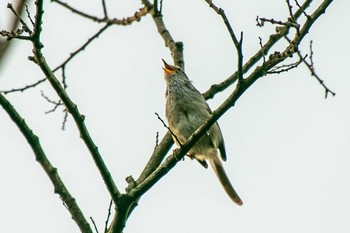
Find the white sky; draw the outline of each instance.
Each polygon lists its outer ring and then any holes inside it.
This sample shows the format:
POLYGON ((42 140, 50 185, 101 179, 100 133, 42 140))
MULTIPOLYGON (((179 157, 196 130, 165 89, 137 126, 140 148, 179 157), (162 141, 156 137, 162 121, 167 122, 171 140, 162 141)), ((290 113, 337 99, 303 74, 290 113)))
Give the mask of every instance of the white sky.
MULTIPOLYGON (((211 170, 205 170, 196 162, 187 159, 182 162, 144 196, 128 221, 124 232, 189 232, 196 233, 223 232, 260 232, 279 233, 306 232, 310 233, 349 232, 350 186, 350 121, 348 63, 349 42, 348 19, 350 1, 334 1, 327 11, 313 27, 301 46, 304 52, 308 52, 309 41, 313 40, 316 71, 337 96, 324 99, 324 90, 304 66, 284 74, 265 77, 255 83, 219 122, 225 138, 228 160, 224 165, 231 180, 244 202, 242 208, 232 204, 211 170)), ((154 148, 156 132, 162 137, 166 131, 153 112, 164 116, 165 92, 161 58, 172 61, 168 50, 157 32, 150 15, 129 27, 113 26, 67 66, 68 93, 86 117, 86 123, 120 190, 126 187, 125 177, 132 175, 137 178, 154 148)), ((79 231, 52 186, 23 137, 4 111, 0 108, 0 223, 0 232, 75 232, 79 231)), ((79 137, 72 118, 68 119, 65 132, 60 130, 63 117, 62 109, 48 115, 43 113, 53 107, 40 96, 41 90, 54 100, 56 96, 47 83, 20 94, 6 95, 41 139, 42 146, 87 217, 92 216, 102 233, 109 203, 108 194, 90 156, 79 137)), ((236 68, 236 54, 227 32, 220 18, 202 1, 164 1, 164 22, 175 39, 184 43, 186 72, 199 90, 204 92, 213 83, 218 83, 228 77, 236 68)), ((76 16, 47 0, 45 7, 43 39, 45 46, 43 52, 51 67, 57 66, 102 26, 76 16)), ((259 35, 266 41, 275 27, 257 28, 255 20, 256 16, 285 20, 288 13, 284 0, 256 1, 238 1, 222 0, 215 3, 224 8, 236 33, 244 31, 244 55, 245 61, 259 49, 259 35)), ((31 44, 17 41, 0 69, 0 90, 9 89, 29 84, 43 77, 37 66, 26 59, 31 53, 31 44)), ((120 18, 130 15, 141 6, 139 2, 119 1, 108 4, 110 16, 120 18)), ((77 0, 70 3, 92 14, 102 15, 100 1, 88 0, 80 7, 77 0)), ((8 16, 7 0, 0 0, 0 26, 3 30, 8 16)), ((229 93, 230 89, 209 103, 214 109, 229 93)))

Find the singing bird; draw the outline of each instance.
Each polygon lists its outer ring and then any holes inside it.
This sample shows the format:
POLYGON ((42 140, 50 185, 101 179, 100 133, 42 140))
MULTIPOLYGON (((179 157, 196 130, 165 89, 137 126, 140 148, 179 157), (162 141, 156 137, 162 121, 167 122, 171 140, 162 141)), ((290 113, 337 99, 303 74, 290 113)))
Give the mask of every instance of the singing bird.
MULTIPOLYGON (((176 136, 172 136, 175 142, 179 147, 179 143, 184 144, 187 140, 199 127, 203 122, 209 118, 212 112, 209 106, 202 95, 192 84, 185 73, 180 67, 169 65, 163 60, 164 65, 163 69, 166 83, 166 116, 171 132, 176 136)), ((199 162, 206 168, 208 167, 207 160, 209 162, 224 189, 233 202, 241 206, 243 203, 231 184, 222 164, 220 158, 224 161, 226 161, 226 154, 224 140, 218 123, 216 122, 211 127, 196 143, 189 151, 187 154, 191 159, 195 159, 199 162)))

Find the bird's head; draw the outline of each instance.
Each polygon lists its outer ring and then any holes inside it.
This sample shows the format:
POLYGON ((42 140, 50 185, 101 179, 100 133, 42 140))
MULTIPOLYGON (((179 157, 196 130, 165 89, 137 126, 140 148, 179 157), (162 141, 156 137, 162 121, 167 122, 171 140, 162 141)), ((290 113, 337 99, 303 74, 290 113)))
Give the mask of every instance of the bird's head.
POLYGON ((164 69, 164 74, 166 79, 173 77, 181 77, 185 76, 187 78, 185 74, 180 67, 167 64, 163 58, 162 60, 164 64, 163 71, 164 69))

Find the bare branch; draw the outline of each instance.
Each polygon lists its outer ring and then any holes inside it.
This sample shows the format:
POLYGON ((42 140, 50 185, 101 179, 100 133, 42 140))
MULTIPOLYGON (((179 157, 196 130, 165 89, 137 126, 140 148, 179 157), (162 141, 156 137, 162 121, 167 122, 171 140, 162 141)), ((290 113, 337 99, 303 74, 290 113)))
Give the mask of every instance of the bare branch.
MULTIPOLYGON (((45 114, 48 114, 56 111, 58 107, 63 106, 64 106, 61 100, 55 101, 51 100, 50 98, 45 95, 44 94, 42 90, 41 93, 41 94, 44 99, 48 102, 54 105, 54 107, 50 110, 45 112, 45 114)), ((64 108, 63 113, 64 111, 64 115, 61 127, 61 128, 64 132, 68 116, 67 108, 64 108)))
POLYGON ((27 16, 30 21, 32 25, 33 26, 34 26, 34 22, 32 18, 27 5, 25 5, 25 11, 26 9, 27 16))
POLYGON ((57 79, 45 61, 44 57, 38 49, 39 48, 34 48, 35 56, 38 64, 48 79, 54 89, 67 108, 69 112, 72 116, 80 132, 81 137, 85 143, 91 154, 101 175, 104 180, 107 187, 114 202, 117 203, 121 195, 114 182, 105 163, 104 162, 98 150, 98 148, 93 141, 88 131, 84 122, 85 120, 85 116, 81 114, 77 107, 77 105, 70 99, 57 79))
POLYGON ((70 53, 69 57, 63 62, 52 70, 55 72, 61 68, 62 68, 63 75, 64 73, 65 75, 64 71, 65 67, 67 64, 69 62, 77 55, 81 52, 85 50, 88 45, 89 45, 102 34, 105 30, 109 28, 112 24, 108 23, 107 22, 104 26, 93 35, 80 47, 76 50, 74 52, 70 53))
MULTIPOLYGON (((9 41, 4 40, 0 40, 0 64, 3 60, 5 59, 3 59, 5 55, 8 50, 10 43, 9 41)), ((16 6, 16 10, 14 11, 18 12, 19 16, 21 14, 24 8, 26 1, 27 0, 25 0, 17 1, 20 3, 16 6)), ((10 28, 9 26, 10 30, 11 31, 15 31, 18 26, 19 22, 17 18, 15 17, 14 16, 12 20, 11 18, 10 28)))
POLYGON ((102 0, 102 6, 105 19, 106 18, 108 18, 107 8, 106 5, 105 0, 102 0))
MULTIPOLYGON (((65 90, 67 88, 66 77, 65 69, 67 64, 76 56, 81 52, 83 51, 96 39, 112 24, 107 24, 104 26, 92 36, 80 47, 69 55, 69 57, 59 65, 52 70, 54 72, 59 71, 57 70, 62 69, 62 83, 65 90)), ((28 89, 33 88, 47 80, 44 78, 34 83, 21 88, 16 88, 9 90, 0 90, 0 92, 4 93, 5 94, 16 92, 22 92, 28 89)), ((32 40, 32 38, 28 36, 27 40, 32 40)), ((33 58, 30 59, 34 60, 33 58)))
POLYGON ((266 74, 279 74, 284 72, 288 72, 288 71, 297 67, 306 59, 307 55, 303 56, 305 57, 300 57, 298 61, 288 64, 284 64, 277 66, 276 66, 272 68, 268 71, 267 70, 266 74))
MULTIPOLYGON (((311 74, 311 76, 315 77, 316 79, 324 89, 325 91, 325 98, 327 98, 329 93, 333 96, 334 96, 337 94, 331 90, 325 85, 324 80, 321 79, 316 72, 314 66, 313 56, 314 54, 312 46, 312 41, 310 41, 310 58, 309 56, 310 62, 307 62, 304 58, 303 62, 307 67, 309 70, 311 74)), ((301 57, 303 56, 299 50, 297 53, 299 57, 301 57)))
POLYGON ((284 26, 290 26, 294 27, 298 29, 299 25, 296 23, 287 21, 285 22, 279 21, 281 20, 270 19, 262 17, 258 17, 256 18, 257 24, 257 26, 262 27, 265 25, 265 22, 268 22, 272 24, 284 26))
POLYGON ((259 43, 261 50, 260 48, 261 52, 263 61, 263 65, 264 65, 266 61, 264 49, 262 42, 262 38, 260 36, 259 39, 259 43))
POLYGON ((64 132, 66 123, 67 122, 68 114, 67 108, 65 108, 64 111, 64 117, 62 123, 62 124, 61 128, 64 132))
POLYGON ((293 6, 291 5, 289 0, 286 0, 286 2, 287 4, 290 17, 290 20, 294 23, 296 23, 295 19, 293 15, 293 9, 292 11, 293 6))
POLYGON ((159 132, 157 132, 156 135, 155 147, 157 147, 159 143, 159 132))
POLYGON ((48 79, 44 78, 34 83, 21 88, 16 88, 9 90, 0 90, 0 93, 8 94, 9 93, 18 92, 22 92, 28 89, 33 88, 37 86, 47 80, 48 79))
MULTIPOLYGON (((298 34, 296 34, 294 39, 291 44, 281 53, 272 54, 266 62, 264 66, 257 67, 253 72, 246 80, 243 85, 237 86, 234 92, 217 111, 219 112, 217 117, 229 108, 233 106, 235 102, 243 92, 259 78, 263 76, 266 72, 289 57, 296 52, 295 48, 297 48, 301 40, 307 33, 311 26, 330 3, 330 1, 325 1, 314 13, 310 21, 305 24, 298 34)), ((179 150, 173 153, 173 155, 166 159, 164 163, 143 182, 129 193, 136 198, 138 198, 151 187, 175 165, 177 160, 182 158, 186 152, 187 145, 193 143, 190 138, 179 150)), ((264 55, 269 49, 269 48, 286 34, 290 25, 285 25, 284 28, 280 29, 275 36, 271 37, 264 47, 264 55)), ((249 69, 256 61, 255 56, 261 58, 261 50, 245 65, 249 69)), ((301 13, 301 8, 293 15, 297 19, 301 13)), ((310 3, 310 1, 304 3, 302 10, 304 10, 310 3)), ((218 118, 213 117, 208 120, 210 122, 215 122, 218 118)), ((200 127, 193 136, 199 131, 204 128, 200 127)), ((234 77, 238 78, 237 72, 234 77)))
POLYGON ((66 71, 66 64, 68 63, 63 64, 65 65, 61 65, 62 73, 62 84, 64 89, 66 90, 68 86, 67 84, 66 71))
MULTIPOLYGON (((260 59, 264 57, 277 42, 282 38, 287 35, 291 26, 286 24, 285 26, 279 27, 275 34, 273 34, 270 36, 268 41, 264 44, 260 50, 256 52, 254 56, 253 56, 243 65, 242 70, 244 74, 250 70, 260 59)), ((213 84, 203 95, 206 99, 210 99, 214 97, 217 93, 221 92, 236 82, 238 78, 238 72, 234 72, 230 77, 218 84, 213 84)), ((302 12, 311 4, 312 0, 306 0, 300 8, 295 12, 293 16, 296 20, 303 14, 302 12)))
MULTIPOLYGON (((52 0, 81 16, 100 23, 105 23, 104 27, 93 36, 82 46, 68 57, 64 62, 53 70, 47 64, 41 50, 43 46, 40 40, 43 11, 43 0, 36 0, 36 14, 32 33, 24 27, 20 31, 12 33, 2 32, 10 38, 16 38, 33 41, 33 60, 41 69, 60 98, 58 102, 46 99, 56 105, 62 101, 67 109, 64 122, 67 120, 67 111, 72 115, 82 138, 95 162, 108 189, 116 208, 116 213, 109 229, 107 225, 109 220, 111 204, 105 226, 105 232, 122 232, 127 219, 141 197, 158 181, 173 168, 176 164, 190 149, 203 134, 226 112, 232 107, 244 92, 260 78, 269 73, 276 73, 285 72, 299 65, 306 59, 301 56, 299 61, 288 64, 280 65, 294 54, 299 52, 298 47, 301 41, 308 32, 311 26, 324 11, 332 1, 326 0, 308 17, 300 30, 296 22, 301 14, 305 14, 305 10, 313 0, 306 0, 301 7, 296 1, 299 8, 294 14, 289 0, 286 0, 290 16, 287 22, 277 21, 271 19, 257 18, 258 25, 262 25, 267 22, 279 25, 277 33, 272 35, 264 45, 260 37, 260 49, 250 60, 243 65, 243 54, 242 50, 243 32, 238 40, 223 10, 215 6, 211 0, 205 0, 214 11, 222 17, 237 51, 238 61, 237 71, 220 84, 213 85, 204 95, 206 99, 211 98, 217 93, 227 88, 238 80, 240 81, 231 94, 219 108, 213 112, 211 117, 199 127, 186 143, 176 150, 162 163, 173 142, 171 132, 167 133, 161 141, 155 148, 153 153, 143 172, 136 181, 130 176, 128 180, 129 186, 126 194, 121 194, 117 188, 104 162, 85 125, 85 116, 80 113, 77 106, 69 97, 66 92, 67 85, 66 81, 66 64, 78 54, 110 25, 115 24, 127 25, 139 20, 142 16, 151 13, 156 26, 167 47, 169 48, 175 64, 183 68, 184 64, 182 42, 175 42, 164 23, 162 13, 162 1, 154 0, 153 5, 147 0, 142 0, 144 7, 133 16, 122 20, 108 19, 105 0, 101 0, 105 18, 96 17, 77 10, 67 4, 57 0, 52 0), (297 28, 297 32, 283 51, 273 53, 267 57, 272 47, 283 37, 289 35, 289 29, 293 27, 297 28), (62 69, 62 83, 60 83, 54 73, 57 69, 62 69), (263 60, 263 64, 250 70, 261 59, 263 60), (249 71, 249 76, 243 80, 243 75, 249 71), (23 32, 29 32, 30 36, 22 36, 23 32)), ((313 70, 312 52, 310 66, 313 70)), ((157 113, 158 118, 166 125, 157 113)))
POLYGON ((149 10, 145 7, 141 8, 137 11, 135 12, 133 16, 126 17, 121 19, 114 18, 112 19, 107 17, 107 12, 105 8, 105 4, 104 0, 102 1, 103 3, 104 17, 102 18, 97 17, 83 12, 71 6, 70 5, 59 0, 50 0, 60 5, 78 15, 84 18, 94 21, 94 22, 121 25, 125 26, 130 25, 135 22, 139 22, 143 16, 147 15, 149 10))
POLYGON ((14 15, 16 17, 17 21, 21 23, 22 25, 21 29, 13 29, 12 31, 8 31, 2 30, 0 33, 1 36, 6 37, 8 41, 14 38, 24 40, 31 40, 31 36, 33 33, 26 23, 21 17, 18 12, 14 9, 12 4, 8 3, 7 6, 14 15), (21 35, 24 33, 28 33, 29 35, 30 36, 25 36, 21 35))
POLYGON ((97 233, 99 233, 98 229, 93 218, 90 216, 90 219, 93 224, 94 228, 96 232, 97 233))
POLYGON ((9 3, 8 3, 7 7, 9 8, 16 17, 17 19, 23 26, 24 31, 30 34, 31 35, 33 33, 24 21, 13 7, 13 5, 9 3))
POLYGON ((43 93, 43 91, 41 91, 41 96, 48 102, 54 105, 54 108, 50 110, 45 112, 45 114, 51 113, 55 111, 56 111, 56 110, 59 106, 63 106, 63 104, 61 100, 57 101, 54 101, 52 100, 43 93))
POLYGON ((305 8, 304 8, 301 6, 300 5, 298 1, 299 0, 295 0, 296 5, 299 7, 300 10, 301 8, 302 12, 306 18, 307 18, 311 17, 305 12, 305 8))
POLYGON ((111 210, 113 202, 111 199, 108 210, 107 218, 105 222, 105 224, 104 233, 107 233, 108 229, 108 225, 111 214, 111 210))
POLYGON ((79 111, 76 104, 70 99, 58 80, 46 62, 41 50, 43 46, 40 40, 41 32, 42 19, 43 15, 43 0, 38 0, 35 2, 36 8, 36 12, 34 25, 33 32, 31 36, 31 40, 33 44, 33 52, 34 56, 33 58, 35 62, 41 69, 49 81, 51 85, 67 108, 68 112, 70 112, 80 132, 81 137, 85 143, 91 154, 102 177, 103 178, 112 198, 115 203, 118 203, 121 194, 117 188, 98 150, 98 147, 94 143, 88 131, 84 122, 85 118, 79 111))
POLYGON ((243 67, 242 69, 243 63, 243 55, 242 48, 243 36, 243 32, 241 32, 240 38, 239 42, 234 32, 226 15, 223 9, 222 8, 218 8, 212 1, 213 0, 205 0, 214 11, 221 16, 233 42, 237 51, 238 61, 238 80, 242 80, 243 78, 243 67))
POLYGON ((82 232, 87 233, 93 233, 81 210, 78 206, 74 197, 70 193, 64 184, 55 167, 53 167, 51 163, 48 159, 40 143, 38 136, 33 133, 32 129, 28 126, 23 118, 19 114, 7 99, 0 93, 0 104, 20 130, 35 154, 36 159, 40 164, 46 173, 54 187, 55 193, 59 194, 60 197, 70 213, 73 219, 77 224, 82 232))
MULTIPOLYGON (((152 5, 148 0, 142 0, 143 3, 147 9, 150 9, 150 12, 153 18, 155 24, 157 28, 158 32, 163 39, 165 43, 165 46, 169 48, 175 65, 179 66, 180 67, 184 70, 185 70, 185 68, 183 56, 183 43, 179 41, 175 43, 175 41, 166 27, 163 20, 163 17, 160 10, 155 7, 159 5, 157 3, 156 6, 152 5)), ((157 2, 159 0, 156 0, 156 4, 157 2)))

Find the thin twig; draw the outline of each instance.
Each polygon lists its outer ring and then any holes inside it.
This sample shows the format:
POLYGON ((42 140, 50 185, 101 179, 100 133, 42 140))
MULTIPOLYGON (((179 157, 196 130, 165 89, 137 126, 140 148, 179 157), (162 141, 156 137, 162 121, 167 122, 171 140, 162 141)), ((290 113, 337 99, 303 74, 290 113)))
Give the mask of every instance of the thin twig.
POLYGON ((299 3, 297 0, 295 0, 296 5, 299 7, 300 10, 301 8, 302 12, 306 18, 307 18, 311 17, 306 13, 304 9, 299 3))
POLYGON ((159 143, 159 132, 156 132, 156 136, 155 147, 157 147, 159 143))
POLYGON ((104 17, 102 18, 88 14, 77 9, 71 6, 67 3, 63 2, 59 0, 51 0, 51 1, 56 3, 76 14, 84 18, 100 23, 106 23, 119 25, 128 26, 126 25, 131 25, 132 23, 140 21, 142 17, 148 14, 148 9, 144 7, 139 9, 139 10, 134 13, 133 16, 126 17, 121 19, 114 18, 110 18, 106 17, 107 12, 104 12, 104 17))
POLYGON ((108 18, 108 16, 106 4, 105 0, 102 0, 102 6, 105 19, 106 18, 108 18))
POLYGON ((67 108, 65 109, 64 110, 64 114, 65 112, 63 119, 61 128, 64 132, 65 129, 65 127, 68 117, 68 112, 67 108))
POLYGON ((47 80, 46 76, 45 78, 42 79, 34 83, 21 88, 16 88, 9 90, 0 90, 0 93, 8 94, 9 93, 18 92, 22 92, 28 89, 33 88, 47 80))
POLYGON ((300 57, 298 61, 288 64, 281 64, 283 65, 273 67, 273 68, 266 72, 266 74, 279 74, 284 72, 288 72, 288 71, 297 67, 306 59, 307 55, 303 56, 305 57, 300 57))
POLYGON ((16 17, 21 24, 22 24, 25 31, 26 32, 28 32, 30 36, 33 32, 32 31, 21 17, 13 7, 13 5, 9 3, 8 3, 7 7, 9 8, 16 17))
MULTIPOLYGON (((316 72, 314 67, 314 63, 313 58, 314 54, 312 45, 313 43, 314 42, 310 41, 310 47, 309 45, 310 53, 310 57, 309 55, 310 62, 307 62, 306 57, 308 56, 303 56, 300 50, 299 50, 296 52, 301 60, 306 65, 309 70, 311 74, 311 76, 315 77, 316 79, 321 85, 324 88, 325 92, 325 98, 327 98, 329 93, 333 96, 335 96, 337 94, 331 90, 325 85, 324 80, 321 79, 316 72), (306 59, 301 59, 304 58, 306 59)), ((286 40, 290 43, 291 43, 291 40, 287 37, 285 37, 286 40)))
MULTIPOLYGON (((103 33, 111 24, 107 24, 104 26, 92 36, 80 47, 69 55, 70 56, 59 65, 52 70, 54 72, 59 71, 57 70, 62 69, 62 83, 65 90, 67 87, 66 76, 65 69, 67 64, 76 56, 81 52, 85 50, 87 47, 89 45, 103 33)), ((47 80, 46 76, 45 78, 42 79, 34 83, 21 88, 16 88, 9 90, 4 90, 0 91, 1 92, 5 94, 16 92, 22 92, 28 89, 33 88, 47 80)))
MULTIPOLYGON (((310 63, 305 60, 304 59, 304 63, 308 68, 311 73, 312 76, 316 78, 316 79, 322 86, 325 90, 325 100, 328 96, 328 92, 329 93, 333 96, 334 96, 337 94, 331 90, 325 85, 324 80, 322 80, 316 72, 314 66, 313 56, 314 54, 312 46, 312 41, 310 41, 310 63)), ((298 55, 301 56, 302 56, 300 51, 298 51, 298 55)))
POLYGON ((65 67, 66 64, 70 61, 77 55, 85 49, 89 44, 100 36, 105 30, 111 26, 112 25, 107 23, 92 36, 80 47, 76 50, 74 52, 70 53, 69 57, 59 65, 53 69, 53 72, 55 72, 61 68, 65 67))
POLYGON ((291 5, 289 0, 286 0, 286 2, 287 4, 290 17, 290 19, 293 20, 291 21, 295 23, 295 20, 293 14, 292 5, 291 5))
MULTIPOLYGON (((7 40, 1 40, 0 38, 0 63, 5 60, 4 58, 7 53, 8 49, 9 48, 11 43, 7 40)), ((9 25, 10 30, 8 31, 15 31, 18 26, 19 22, 17 18, 15 17, 11 17, 9 23, 10 27, 9 25)), ((26 0, 22 0, 21 2, 20 0, 16 6, 16 10, 20 16, 25 7, 26 0)))
POLYGON ((27 16, 29 19, 32 25, 33 26, 34 26, 34 22, 32 18, 27 5, 25 3, 25 11, 26 9, 27 16))
POLYGON ((113 202, 114 201, 110 200, 108 211, 107 218, 105 222, 105 226, 104 233, 107 233, 108 229, 108 225, 111 214, 111 210, 113 202))
POLYGON ((97 233, 99 233, 98 229, 93 218, 90 216, 90 219, 93 224, 94 228, 96 232, 97 233))
POLYGON ((63 65, 62 65, 61 69, 62 67, 62 84, 64 89, 66 90, 68 86, 67 86, 66 71, 65 73, 66 69, 66 65, 67 63, 63 65))
POLYGON ((262 17, 257 16, 256 20, 257 24, 257 26, 262 27, 265 25, 265 22, 268 22, 275 25, 287 26, 287 27, 291 26, 298 29, 299 28, 299 24, 295 23, 296 22, 291 22, 289 21, 285 22, 278 20, 276 20, 272 18, 270 19, 262 17))
POLYGON ((174 134, 170 128, 171 127, 168 127, 164 121, 159 115, 156 111, 155 114, 157 117, 162 123, 165 128, 167 128, 171 134, 175 139, 180 147, 181 146, 182 146, 181 142, 179 140, 175 134, 174 134))
POLYGON ((41 96, 48 102, 54 105, 54 108, 50 110, 45 112, 45 114, 48 114, 53 112, 56 111, 56 110, 58 107, 63 105, 62 101, 61 100, 57 101, 54 101, 52 100, 43 93, 43 91, 41 91, 41 96))
POLYGON ((162 15, 163 2, 163 0, 160 0, 160 2, 159 6, 160 4, 159 9, 159 11, 162 15))
MULTIPOLYGON (((287 25, 279 28, 276 33, 271 35, 268 40, 259 51, 256 52, 243 66, 243 73, 247 73, 261 58, 269 52, 271 48, 285 36, 287 35, 291 26, 287 25)), ((223 91, 235 83, 238 79, 238 72, 235 72, 219 84, 213 84, 203 95, 206 99, 210 99, 214 97, 218 93, 223 91)), ((306 0, 303 4, 300 9, 299 9, 294 13, 294 17, 296 20, 303 14, 302 11, 309 7, 313 0, 306 0)))
POLYGON ((266 61, 264 48, 262 43, 262 39, 259 35, 258 39, 259 37, 259 44, 261 49, 260 49, 262 56, 263 61, 263 65, 264 65, 266 61))
POLYGON ((239 42, 228 19, 223 9, 216 6, 212 1, 213 0, 205 0, 208 4, 215 12, 221 16, 226 27, 234 44, 237 51, 238 61, 238 80, 241 81, 243 80, 243 54, 242 50, 243 36, 243 32, 241 32, 239 42))

